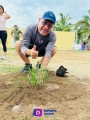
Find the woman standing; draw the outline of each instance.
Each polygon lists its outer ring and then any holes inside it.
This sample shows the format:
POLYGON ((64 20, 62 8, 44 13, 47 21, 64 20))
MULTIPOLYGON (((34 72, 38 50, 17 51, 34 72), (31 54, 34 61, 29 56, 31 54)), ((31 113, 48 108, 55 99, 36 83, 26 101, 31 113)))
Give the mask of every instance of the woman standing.
POLYGON ((6 46, 7 35, 6 26, 6 20, 10 18, 10 16, 6 11, 5 13, 4 9, 2 5, 0 5, 0 38, 2 43, 3 49, 3 56, 1 58, 2 60, 6 60, 7 47, 6 46))

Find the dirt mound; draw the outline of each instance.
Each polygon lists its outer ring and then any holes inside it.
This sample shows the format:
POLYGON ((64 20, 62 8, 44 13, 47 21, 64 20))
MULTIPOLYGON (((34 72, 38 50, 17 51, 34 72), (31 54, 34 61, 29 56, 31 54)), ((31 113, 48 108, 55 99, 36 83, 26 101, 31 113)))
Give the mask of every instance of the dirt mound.
MULTIPOLYGON (((61 118, 60 117, 59 115, 62 113, 63 118, 68 114, 67 110, 70 106, 68 108, 69 102, 72 103, 79 100, 83 97, 87 96, 88 93, 87 92, 85 85, 75 81, 79 78, 73 77, 72 76, 68 78, 68 76, 61 78, 63 77, 57 77, 55 74, 55 72, 49 72, 49 78, 40 85, 36 87, 33 87, 26 81, 27 75, 23 75, 18 73, 13 73, 8 75, 0 76, 0 96, 1 94, 0 106, 1 112, 2 110, 0 117, 2 118, 1 120, 5 119, 5 118, 10 119, 14 118, 13 117, 18 120, 20 118, 17 118, 18 114, 21 116, 24 111, 24 116, 26 116, 30 118, 30 115, 32 115, 33 109, 36 107, 40 106, 44 109, 45 108, 49 108, 55 109, 58 111, 56 116, 58 120, 61 118), (64 115, 63 113, 66 111, 67 112, 64 115), (28 110, 28 116, 27 114, 26 110, 27 112, 28 110), (66 106, 67 108, 66 110, 65 108, 66 106), (62 107, 63 104, 64 108, 62 107), (17 116, 16 113, 14 112, 17 112, 17 116), (12 112, 12 114, 9 113, 12 112), (61 111, 64 110, 63 112, 61 111), (72 79, 74 80, 71 80, 72 79), (15 110, 16 108, 16 111, 15 110), (8 118, 7 117, 8 115, 8 118), (58 118, 59 116, 59 119, 58 118)), ((69 110, 74 108, 73 107, 69 109, 69 110)), ((76 113, 73 114, 77 114, 77 111, 76 113)), ((64 120, 64 119, 60 119, 62 120, 64 120)), ((79 109, 81 109, 80 107, 79 109)), ((67 120, 66 118, 65 120, 67 120)))

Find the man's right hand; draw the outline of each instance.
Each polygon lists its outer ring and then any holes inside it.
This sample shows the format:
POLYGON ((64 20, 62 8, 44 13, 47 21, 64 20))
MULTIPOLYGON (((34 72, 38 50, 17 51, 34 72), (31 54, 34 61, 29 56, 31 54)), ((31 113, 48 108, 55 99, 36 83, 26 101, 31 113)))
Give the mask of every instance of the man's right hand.
POLYGON ((30 49, 31 55, 31 56, 34 60, 35 59, 38 57, 38 51, 36 51, 36 46, 35 44, 31 50, 30 49))
POLYGON ((28 49, 26 52, 27 55, 29 55, 34 59, 36 59, 38 56, 38 51, 36 51, 36 45, 34 45, 32 49, 28 49))

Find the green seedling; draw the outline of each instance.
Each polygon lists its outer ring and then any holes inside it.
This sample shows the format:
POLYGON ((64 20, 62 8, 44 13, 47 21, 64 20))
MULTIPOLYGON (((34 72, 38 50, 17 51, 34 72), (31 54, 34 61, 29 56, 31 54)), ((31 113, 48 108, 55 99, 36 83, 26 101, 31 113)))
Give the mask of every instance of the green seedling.
POLYGON ((45 81, 48 77, 48 70, 43 68, 37 69, 39 68, 32 68, 31 72, 30 70, 30 75, 28 80, 29 82, 29 84, 30 82, 32 86, 36 86, 40 84, 45 81))
POLYGON ((20 88, 24 88, 26 86, 30 86, 30 85, 34 87, 39 85, 45 81, 48 77, 48 70, 42 67, 41 68, 35 67, 36 68, 32 68, 29 73, 26 73, 21 76, 17 77, 13 80, 14 82, 14 87, 20 88))

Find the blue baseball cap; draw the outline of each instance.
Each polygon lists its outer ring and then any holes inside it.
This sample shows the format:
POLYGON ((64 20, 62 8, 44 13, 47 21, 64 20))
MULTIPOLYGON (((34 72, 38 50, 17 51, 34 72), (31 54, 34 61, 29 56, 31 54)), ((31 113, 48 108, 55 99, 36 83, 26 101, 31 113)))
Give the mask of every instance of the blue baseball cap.
POLYGON ((53 22, 55 25, 56 19, 55 15, 52 11, 48 11, 44 13, 42 17, 44 20, 49 20, 53 22))

